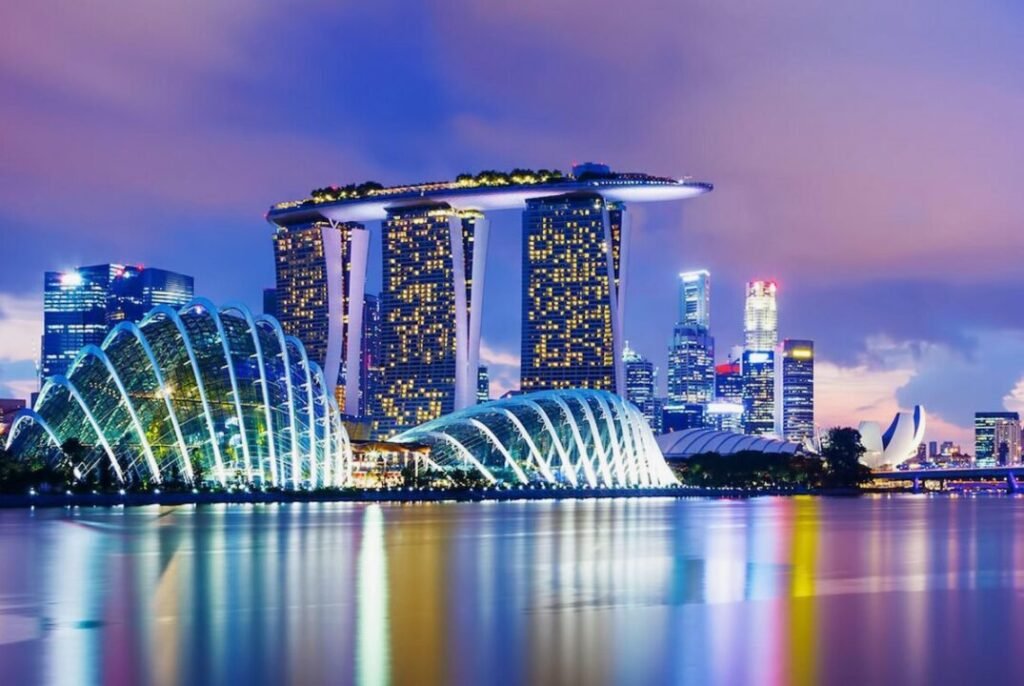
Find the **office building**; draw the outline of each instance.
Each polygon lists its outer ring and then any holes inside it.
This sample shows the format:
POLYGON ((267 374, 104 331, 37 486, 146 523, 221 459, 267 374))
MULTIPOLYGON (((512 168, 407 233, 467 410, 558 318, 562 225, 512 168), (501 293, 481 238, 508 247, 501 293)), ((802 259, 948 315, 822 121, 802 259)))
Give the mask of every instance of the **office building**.
POLYGON ((360 371, 361 377, 360 383, 359 416, 365 418, 376 418, 379 412, 376 400, 382 380, 381 317, 380 299, 377 295, 365 294, 364 298, 360 371))
POLYGON ((488 367, 484 365, 480 365, 478 368, 477 383, 477 402, 480 403, 490 401, 490 387, 488 367))
POLYGON ((607 202, 597 194, 570 194, 528 200, 523 217, 523 251, 521 385, 524 391, 570 388, 590 388, 625 392, 624 368, 621 362, 621 312, 618 301, 623 218, 622 205, 607 202))
POLYGON ((786 339, 781 346, 781 426, 777 427, 779 434, 787 440, 799 443, 814 439, 814 341, 786 339))
POLYGON ((1013 465, 1020 462, 1021 446, 1021 430, 1018 412, 1006 412, 979 412, 975 414, 975 462, 984 465, 1013 465))
POLYGON ((411 427, 476 403, 483 287, 482 272, 486 249, 488 221, 477 212, 459 212, 440 204, 391 209, 383 226, 382 357, 382 386, 379 393, 381 430, 385 435, 411 427))
POLYGON ((675 403, 710 403, 715 397, 714 339, 705 327, 697 325, 677 324, 673 330, 673 339, 669 350, 667 387, 669 400, 675 403))
POLYGON ((194 282, 192 277, 160 269, 117 264, 102 264, 61 272, 46 272, 44 284, 44 314, 41 361, 41 372, 44 377, 66 373, 83 346, 101 344, 111 328, 121 321, 138 322, 150 308, 160 305, 183 306, 193 297, 194 282))
POLYGON ((937 458, 940 454, 939 449, 937 441, 930 441, 928 444, 928 456, 931 458, 937 458))
POLYGON ((1011 419, 1000 419, 995 422, 994 429, 994 438, 993 445, 997 464, 1004 466, 1011 466, 1021 464, 1021 426, 1019 420, 1011 419))
POLYGON ((623 360, 626 378, 626 398, 636 406, 646 418, 654 430, 655 420, 654 422, 655 405, 654 401, 656 380, 656 370, 652 362, 629 347, 626 342, 623 352, 623 360))
POLYGON ((662 432, 666 433, 704 427, 706 423, 706 416, 707 405, 702 403, 677 403, 670 401, 662 407, 662 432))
POLYGON ((361 347, 360 335, 349 335, 362 330, 363 301, 369 233, 360 223, 317 222, 278 228, 273 237, 276 272, 276 304, 280 323, 285 333, 303 342, 311 359, 322 367, 328 386, 345 414, 355 417, 359 410, 359 374, 346 375, 347 362, 358 360, 361 347))
POLYGON ((715 397, 717 401, 734 404, 743 405, 743 377, 740 361, 732 361, 727 363, 720 364, 715 367, 715 397))
POLYGON ((683 325, 710 328, 710 313, 711 297, 710 274, 706 269, 680 273, 680 280, 679 317, 677 322, 683 325))
POLYGON ((742 403, 716 401, 707 404, 704 417, 704 426, 709 429, 737 433, 744 433, 744 407, 742 403))
POLYGON ((777 286, 774 281, 755 280, 747 283, 746 290, 744 328, 745 332, 745 351, 775 351, 778 341, 778 326, 776 297, 777 286))
POLYGON ((1013 464, 1018 460, 1020 451, 1020 418, 1018 412, 999 411, 995 412, 975 412, 975 462, 982 465, 1013 464))
POLYGON ((775 351, 747 351, 742 354, 741 363, 743 385, 744 433, 758 435, 774 434, 775 430, 776 395, 775 390, 775 351))

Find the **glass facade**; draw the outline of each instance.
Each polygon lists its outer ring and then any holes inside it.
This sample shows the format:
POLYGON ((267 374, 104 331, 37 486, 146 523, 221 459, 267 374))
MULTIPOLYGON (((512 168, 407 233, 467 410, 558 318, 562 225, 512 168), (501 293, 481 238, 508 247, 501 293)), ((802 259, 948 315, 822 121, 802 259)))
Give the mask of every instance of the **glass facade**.
POLYGON ((620 296, 619 289, 624 207, 593 194, 569 194, 528 200, 523 216, 523 249, 521 387, 524 391, 569 388, 616 389, 616 337, 612 299, 620 296))
POLYGON ((743 385, 744 433, 755 435, 775 434, 775 353, 771 351, 744 351, 741 362, 743 385))
POLYGON ((611 392, 590 390, 563 390, 528 393, 471 407, 414 428, 395 437, 394 442, 422 444, 430 446, 430 461, 436 469, 469 469, 491 482, 521 484, 537 482, 562 483, 574 486, 609 487, 638 485, 653 486, 674 485, 676 481, 666 464, 644 417, 636 407, 611 392))
POLYGON ((710 329, 710 314, 711 296, 710 273, 707 269, 680 273, 679 317, 678 323, 690 326, 702 327, 706 329, 710 329))
POLYGON ((639 408, 653 430, 655 429, 655 400, 656 370, 653 363, 628 347, 626 342, 623 352, 623 362, 625 367, 626 383, 626 399, 639 408))
POLYGON ((782 435, 789 441, 801 442, 814 439, 814 341, 786 339, 782 346, 782 435))
POLYGON ((122 321, 138 322, 152 307, 162 304, 180 306, 192 299, 194 284, 192 277, 160 269, 116 264, 105 264, 85 267, 65 272, 46 272, 44 284, 44 328, 42 340, 41 372, 44 377, 65 373, 83 346, 100 344, 112 326, 122 321))
POLYGON ((1018 441, 1017 453, 1019 450, 1019 434, 1020 418, 1018 412, 998 411, 996 412, 975 412, 975 462, 984 465, 1011 464, 1011 462, 999 462, 1005 456, 1005 460, 1010 460, 1010 444, 1000 452, 1000 442, 1010 443, 1005 439, 1012 430, 1007 424, 1017 424, 1018 441), (997 441, 997 431, 999 432, 1001 441, 997 441))
POLYGON ((745 349, 749 351, 774 351, 778 343, 778 328, 776 295, 777 291, 777 284, 772 281, 757 280, 748 282, 746 288, 745 313, 745 349))
POLYGON ((715 399, 714 339, 705 327, 697 325, 677 324, 673 330, 673 340, 669 352, 669 371, 667 382, 669 400, 674 403, 708 403, 715 399))
POLYGON ((84 479, 101 472, 121 482, 154 484, 172 480, 267 484, 285 487, 343 485, 352 453, 333 398, 328 392, 320 366, 309 361, 301 342, 285 334, 276 320, 265 316, 254 318, 242 305, 219 311, 205 299, 195 299, 179 310, 163 304, 152 310, 138 325, 127 321, 116 325, 100 345, 85 345, 64 374, 48 378, 33 409, 21 412, 10 430, 8 445, 17 455, 61 459, 61 445, 74 437, 89 449, 86 459, 76 468, 84 479))
POLYGON ((372 418, 378 414, 379 410, 376 405, 376 398, 380 388, 382 372, 381 361, 381 315, 380 300, 378 296, 367 294, 364 297, 364 306, 362 324, 363 332, 362 339, 360 372, 363 377, 360 384, 361 394, 359 405, 359 416, 372 418))

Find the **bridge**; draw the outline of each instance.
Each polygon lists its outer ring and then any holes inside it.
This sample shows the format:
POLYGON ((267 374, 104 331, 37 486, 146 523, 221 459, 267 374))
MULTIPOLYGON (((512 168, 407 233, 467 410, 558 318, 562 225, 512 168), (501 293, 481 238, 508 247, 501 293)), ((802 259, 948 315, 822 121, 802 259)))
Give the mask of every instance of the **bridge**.
POLYGON ((913 491, 918 492, 922 489, 924 481, 937 481, 996 480, 1005 481, 1007 492, 1014 493, 1020 490, 1019 481, 1024 475, 1024 466, 1014 466, 948 468, 942 469, 938 468, 928 469, 883 471, 872 472, 872 478, 885 481, 902 481, 911 483, 913 491))

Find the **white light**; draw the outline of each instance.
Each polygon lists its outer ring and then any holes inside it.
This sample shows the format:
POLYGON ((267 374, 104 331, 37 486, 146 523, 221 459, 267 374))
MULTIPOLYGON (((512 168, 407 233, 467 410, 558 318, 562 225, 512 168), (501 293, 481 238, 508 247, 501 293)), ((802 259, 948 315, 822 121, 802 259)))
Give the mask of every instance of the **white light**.
POLYGON ((83 277, 79 272, 75 271, 62 273, 60 276, 60 282, 62 286, 73 287, 77 287, 83 285, 83 277))

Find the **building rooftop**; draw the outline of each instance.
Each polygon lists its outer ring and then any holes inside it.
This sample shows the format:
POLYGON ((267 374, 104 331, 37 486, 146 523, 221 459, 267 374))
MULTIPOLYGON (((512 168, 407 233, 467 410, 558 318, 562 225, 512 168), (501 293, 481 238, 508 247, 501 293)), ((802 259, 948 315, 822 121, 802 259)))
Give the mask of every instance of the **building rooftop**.
POLYGON ((266 218, 280 227, 326 220, 341 221, 369 221, 385 219, 387 209, 430 203, 446 203, 461 209, 493 210, 522 208, 528 199, 569 193, 588 192, 599 194, 610 201, 637 202, 679 200, 710 192, 713 188, 712 184, 687 178, 677 179, 640 173, 612 172, 607 166, 588 163, 575 166, 569 175, 557 170, 538 170, 516 169, 509 172, 483 171, 477 174, 460 174, 454 180, 392 186, 385 186, 371 181, 343 186, 331 186, 313 190, 308 198, 274 204, 269 211, 266 218))

